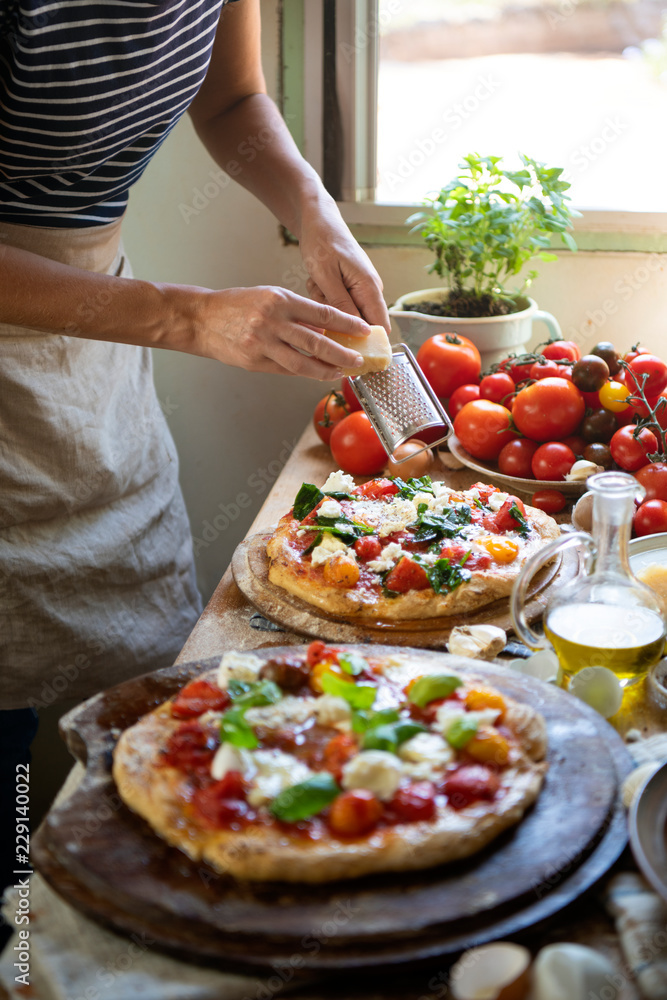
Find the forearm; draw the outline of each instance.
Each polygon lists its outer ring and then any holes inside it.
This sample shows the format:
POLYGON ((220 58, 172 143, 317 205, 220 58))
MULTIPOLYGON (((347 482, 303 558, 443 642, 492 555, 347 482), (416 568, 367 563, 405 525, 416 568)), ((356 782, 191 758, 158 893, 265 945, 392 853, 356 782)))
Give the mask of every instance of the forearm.
POLYGON ((326 191, 317 173, 301 156, 276 106, 266 94, 256 93, 244 98, 232 108, 213 118, 201 121, 193 114, 194 124, 201 139, 218 164, 232 172, 235 180, 257 197, 297 238, 301 237, 304 218, 329 211, 337 212, 335 203, 326 191))
POLYGON ((196 296, 186 289, 100 274, 68 266, 20 249, 4 246, 0 250, 0 322, 49 333, 145 346, 153 346, 198 353, 196 296))

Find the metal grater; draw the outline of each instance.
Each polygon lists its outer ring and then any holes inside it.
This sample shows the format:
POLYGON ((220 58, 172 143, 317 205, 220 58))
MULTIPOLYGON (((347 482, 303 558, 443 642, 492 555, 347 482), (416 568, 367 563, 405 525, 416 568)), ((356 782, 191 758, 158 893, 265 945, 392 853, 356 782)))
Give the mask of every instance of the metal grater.
POLYGON ((392 363, 386 370, 357 376, 350 378, 355 394, 379 436, 388 454, 392 454, 399 445, 426 429, 444 424, 448 431, 439 440, 425 447, 432 447, 446 440, 453 429, 450 419, 437 398, 407 345, 401 343, 392 355, 392 363))

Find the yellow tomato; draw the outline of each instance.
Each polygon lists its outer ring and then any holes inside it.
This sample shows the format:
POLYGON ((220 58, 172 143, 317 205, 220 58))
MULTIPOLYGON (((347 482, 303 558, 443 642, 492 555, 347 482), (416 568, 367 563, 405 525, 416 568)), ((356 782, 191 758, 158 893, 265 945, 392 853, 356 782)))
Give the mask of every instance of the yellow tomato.
POLYGON ((353 683, 348 675, 344 674, 342 670, 336 662, 332 660, 322 660, 315 664, 311 670, 310 679, 310 685, 315 692, 323 693, 322 681, 322 677, 327 674, 333 675, 340 680, 349 681, 353 683))
POLYGON ((490 727, 481 727, 477 733, 465 747, 466 752, 476 760, 483 763, 493 763, 502 767, 508 762, 509 750, 509 741, 495 729, 490 727))
POLYGON ((630 404, 626 402, 627 397, 631 394, 631 390, 626 386, 619 382, 615 381, 606 381, 599 391, 599 400, 603 408, 612 412, 622 412, 626 410, 630 404))
POLYGON ((343 552, 334 556, 325 563, 323 573, 324 578, 327 583, 344 588, 350 588, 356 585, 359 579, 360 573, 358 565, 355 560, 343 552))
POLYGON ((472 689, 466 694, 465 703, 467 708, 474 711, 481 710, 486 708, 497 709, 502 713, 506 708, 506 704, 502 696, 497 692, 488 688, 481 687, 472 689))
POLYGON ((511 539, 497 536, 485 536, 478 541, 485 547, 496 563, 503 564, 508 564, 514 561, 518 554, 519 550, 519 546, 517 542, 511 539))

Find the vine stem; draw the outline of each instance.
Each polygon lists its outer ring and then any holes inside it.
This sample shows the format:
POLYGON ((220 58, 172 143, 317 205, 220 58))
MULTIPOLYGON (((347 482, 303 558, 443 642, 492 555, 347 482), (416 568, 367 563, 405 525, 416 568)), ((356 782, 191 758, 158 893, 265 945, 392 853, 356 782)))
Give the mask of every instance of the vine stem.
POLYGON ((620 364, 623 370, 630 375, 635 385, 636 392, 631 393, 627 398, 627 402, 642 402, 646 408, 647 416, 640 416, 633 435, 637 439, 641 430, 645 428, 652 429, 658 438, 661 452, 649 457, 651 461, 659 460, 664 462, 667 458, 667 440, 665 430, 658 419, 658 414, 663 413, 667 405, 667 398, 659 396, 654 406, 651 406, 645 392, 645 385, 649 376, 646 372, 642 374, 641 382, 627 362, 621 360, 620 364))

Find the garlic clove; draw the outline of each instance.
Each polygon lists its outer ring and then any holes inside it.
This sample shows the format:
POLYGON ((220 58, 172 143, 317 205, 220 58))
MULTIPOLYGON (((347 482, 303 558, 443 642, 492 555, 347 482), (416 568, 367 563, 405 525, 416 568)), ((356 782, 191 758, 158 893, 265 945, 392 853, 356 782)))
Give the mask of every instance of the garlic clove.
POLYGON ((515 669, 524 674, 548 682, 552 682, 556 680, 559 668, 559 661, 554 651, 550 649, 544 649, 535 653, 529 658, 510 662, 512 667, 516 661, 515 669))
POLYGON ((601 472, 605 471, 603 467, 584 459, 580 459, 574 462, 574 463, 565 477, 565 481, 570 482, 583 482, 590 476, 597 472, 601 472))
POLYGON ((569 686, 570 693, 581 699, 596 710, 605 718, 610 718, 620 709, 623 695, 623 690, 619 680, 613 672, 604 666, 591 666, 583 669, 574 676, 569 686))
POLYGON ((447 644, 448 651, 453 654, 473 658, 491 660, 506 646, 506 634, 504 630, 498 627, 489 625, 475 625, 473 626, 457 626, 452 629, 447 644))
POLYGON ((468 950, 459 959, 451 969, 449 982, 453 1000, 522 1000, 527 994, 529 983, 530 952, 524 947, 508 942, 499 942, 468 950))
POLYGON ((614 982, 616 977, 616 970, 607 958, 593 949, 573 943, 563 942, 544 947, 538 954, 533 965, 533 990, 534 1000, 587 1000, 591 997, 605 996, 610 984, 614 982))

